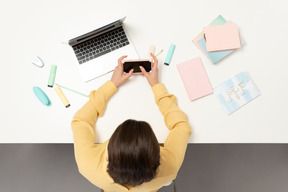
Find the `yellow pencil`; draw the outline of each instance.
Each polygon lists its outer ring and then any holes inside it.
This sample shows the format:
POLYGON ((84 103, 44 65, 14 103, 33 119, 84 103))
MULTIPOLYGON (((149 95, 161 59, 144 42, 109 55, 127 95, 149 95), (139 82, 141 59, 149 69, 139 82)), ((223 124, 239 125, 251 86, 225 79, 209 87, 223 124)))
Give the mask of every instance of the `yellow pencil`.
POLYGON ((156 56, 156 57, 162 53, 164 51, 162 50, 154 56, 156 56))

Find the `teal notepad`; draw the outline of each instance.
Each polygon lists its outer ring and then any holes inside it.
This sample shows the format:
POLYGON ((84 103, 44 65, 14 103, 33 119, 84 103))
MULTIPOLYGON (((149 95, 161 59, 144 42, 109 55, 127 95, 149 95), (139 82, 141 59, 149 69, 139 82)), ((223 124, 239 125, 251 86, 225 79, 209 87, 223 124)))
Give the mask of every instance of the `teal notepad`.
POLYGON ((209 26, 213 26, 225 24, 227 21, 220 15, 210 23, 209 26))

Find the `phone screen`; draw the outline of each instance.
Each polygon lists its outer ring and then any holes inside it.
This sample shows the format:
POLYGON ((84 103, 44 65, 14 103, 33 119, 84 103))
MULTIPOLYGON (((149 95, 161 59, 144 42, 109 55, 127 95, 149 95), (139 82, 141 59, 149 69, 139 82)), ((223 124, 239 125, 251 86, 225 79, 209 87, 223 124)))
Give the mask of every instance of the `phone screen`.
POLYGON ((125 61, 127 62, 123 63, 123 68, 125 73, 130 73, 128 72, 132 69, 134 69, 133 73, 141 73, 141 71, 139 67, 140 66, 144 67, 144 68, 146 72, 150 72, 151 70, 151 62, 149 61, 125 61))

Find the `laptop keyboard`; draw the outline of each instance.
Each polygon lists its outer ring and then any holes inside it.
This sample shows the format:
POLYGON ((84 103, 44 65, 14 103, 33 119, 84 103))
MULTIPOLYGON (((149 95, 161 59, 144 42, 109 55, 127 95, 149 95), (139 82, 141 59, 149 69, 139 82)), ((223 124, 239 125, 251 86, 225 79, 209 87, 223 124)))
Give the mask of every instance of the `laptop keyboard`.
POLYGON ((75 53, 78 60, 79 64, 82 64, 93 59, 101 56, 112 51, 116 50, 129 44, 129 42, 125 33, 123 27, 119 27, 102 35, 96 37, 77 45, 73 46, 73 49, 75 53))

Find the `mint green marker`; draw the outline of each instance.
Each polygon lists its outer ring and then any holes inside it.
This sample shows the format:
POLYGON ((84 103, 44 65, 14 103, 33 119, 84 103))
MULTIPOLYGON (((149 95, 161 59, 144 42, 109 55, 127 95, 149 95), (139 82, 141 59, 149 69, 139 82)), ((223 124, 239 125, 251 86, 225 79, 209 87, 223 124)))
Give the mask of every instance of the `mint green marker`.
POLYGON ((57 66, 56 65, 52 65, 51 67, 48 83, 48 87, 51 87, 52 88, 54 84, 54 81, 56 76, 57 66))
POLYGON ((173 44, 171 44, 169 49, 164 63, 165 65, 169 65, 171 61, 175 48, 175 45, 173 44))

